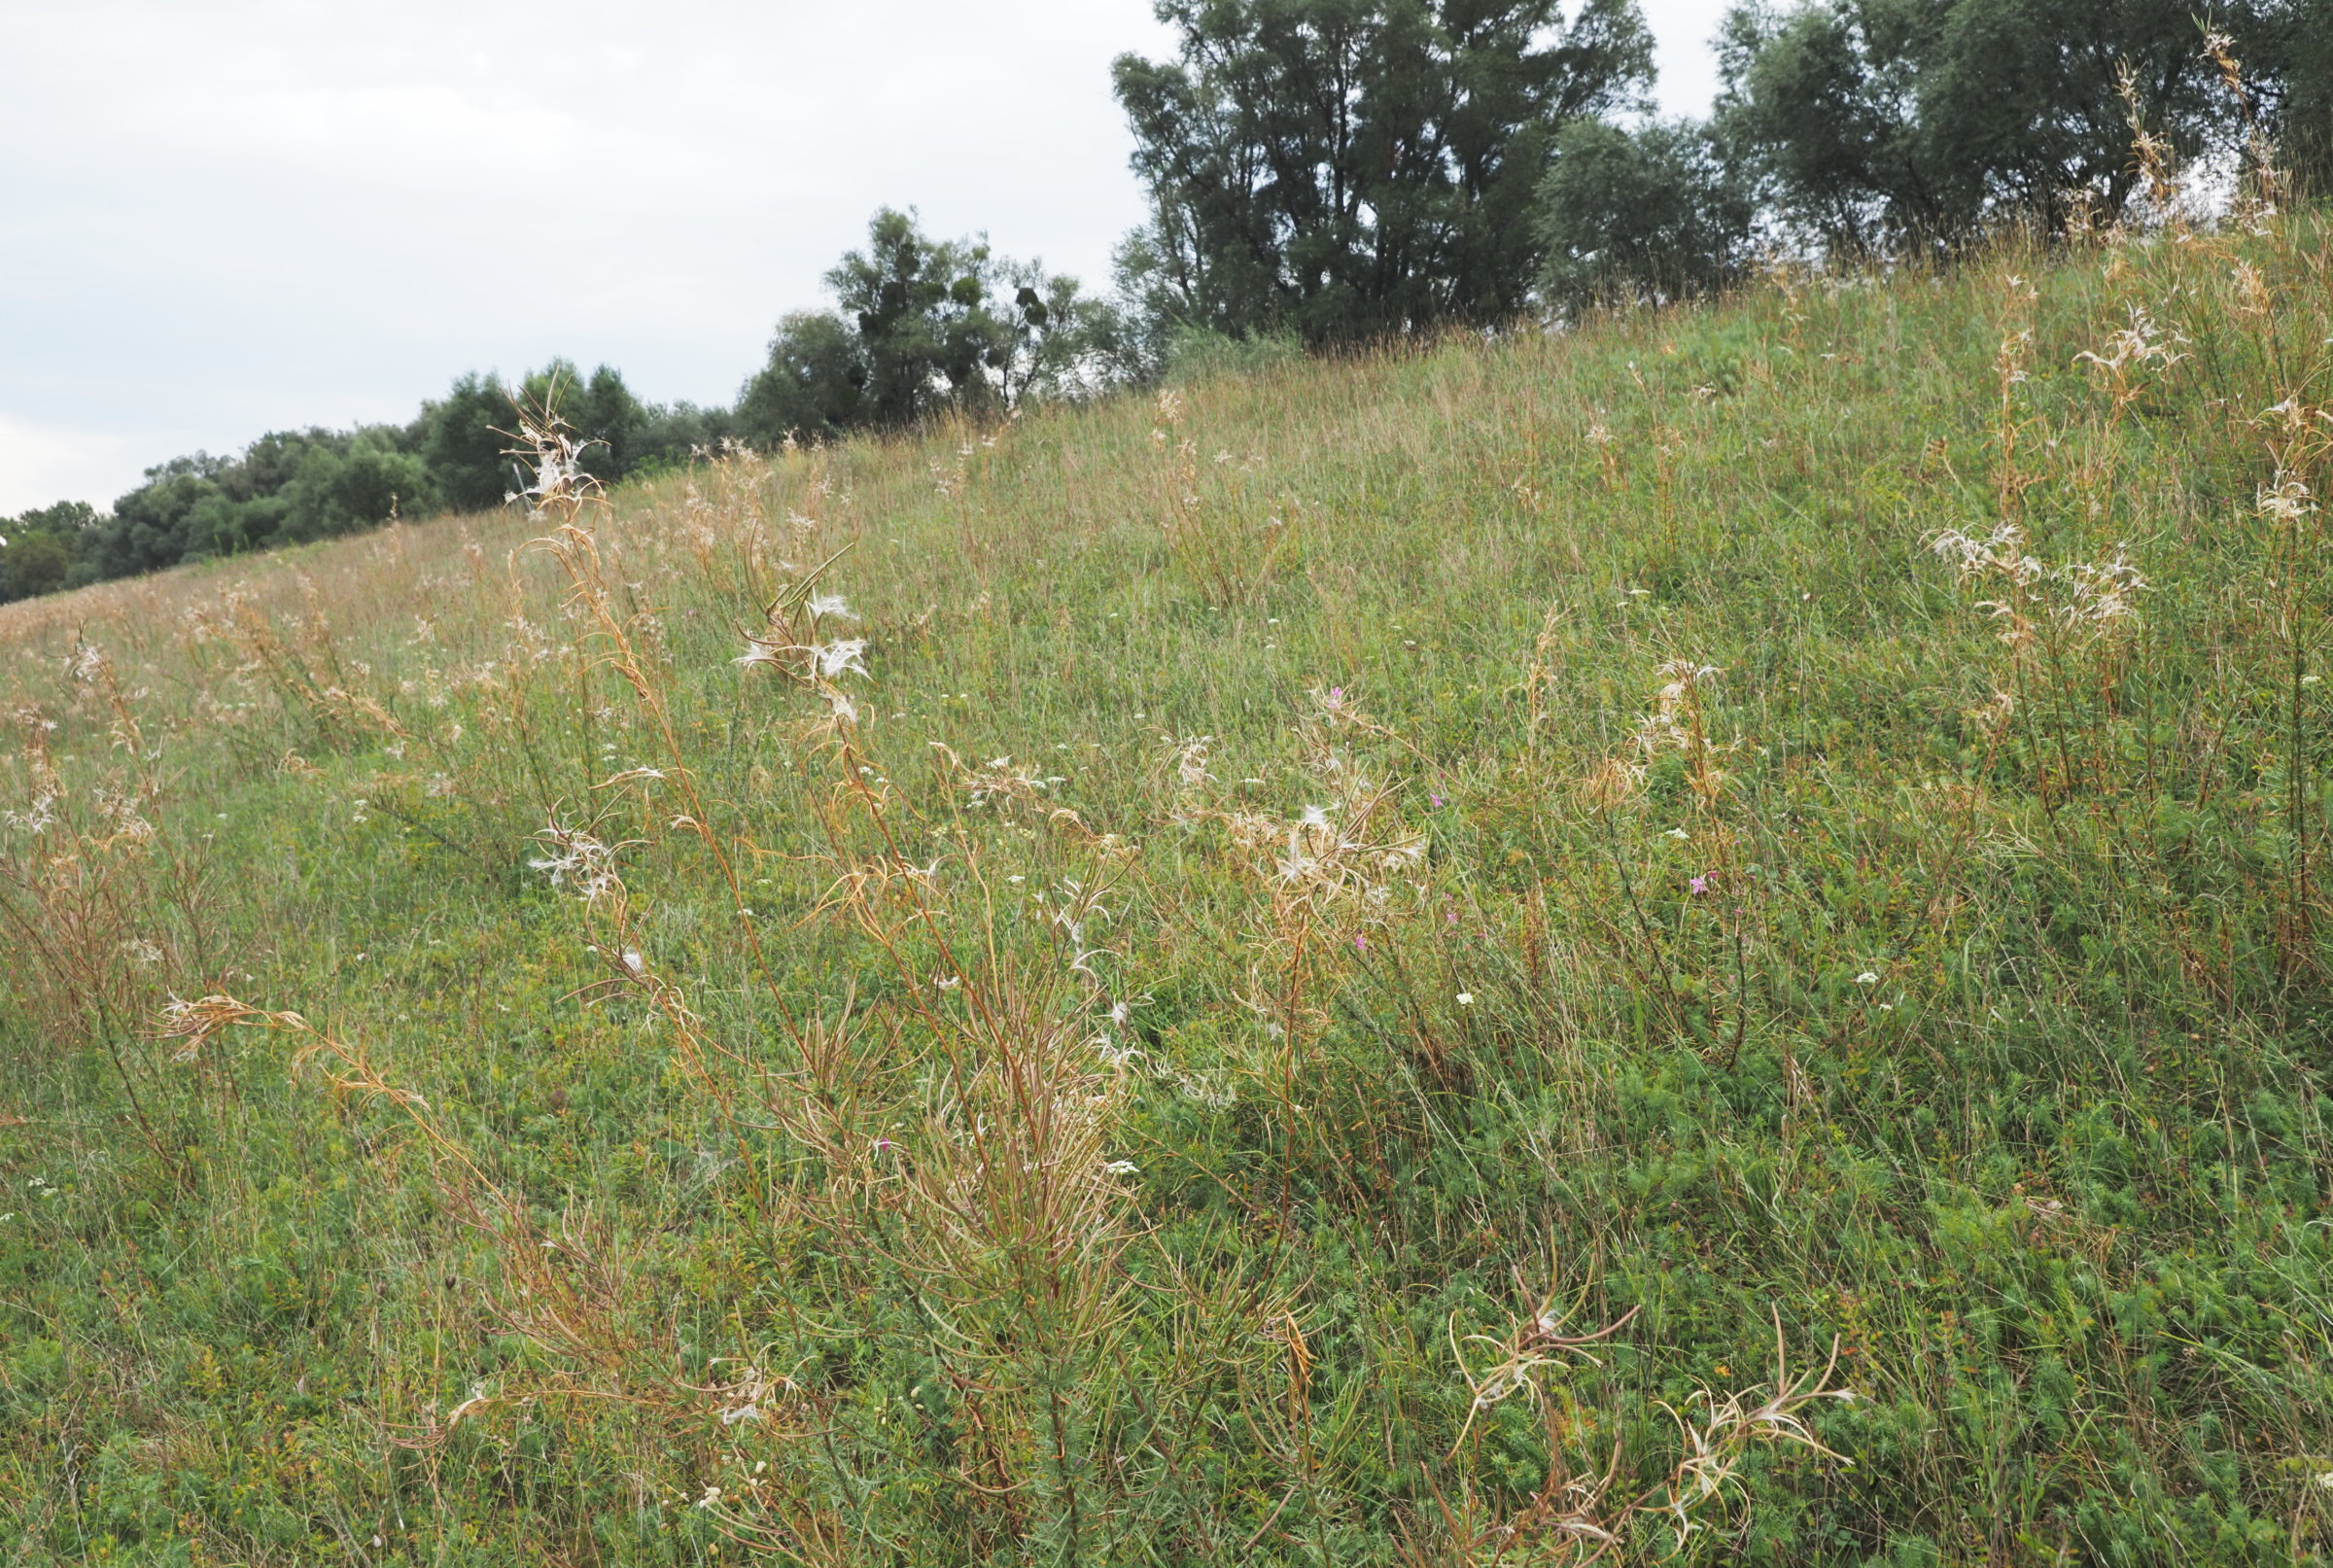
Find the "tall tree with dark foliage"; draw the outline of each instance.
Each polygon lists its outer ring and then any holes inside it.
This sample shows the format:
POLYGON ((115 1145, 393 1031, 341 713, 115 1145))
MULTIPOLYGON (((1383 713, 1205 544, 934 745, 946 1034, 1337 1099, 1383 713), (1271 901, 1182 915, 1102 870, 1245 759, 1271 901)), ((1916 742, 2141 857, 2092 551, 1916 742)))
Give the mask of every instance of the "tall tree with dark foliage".
POLYGON ((2239 52, 2292 53, 2282 14, 2299 10, 2290 0, 2240 0, 2206 12, 2176 0, 1814 0, 1784 12, 1746 4, 1729 16, 1721 43, 1727 83, 1718 121, 1754 160, 1774 207, 1832 252, 1949 249, 2016 217, 2061 232, 2086 208, 2105 218, 2120 214, 2139 178, 2120 78, 2127 69, 2147 126, 2186 158, 2238 138, 2240 110, 2201 50, 2207 25, 2233 34, 2239 52))
POLYGON ((1097 378, 1115 344, 1115 313, 1081 292, 1076 279, 996 254, 983 236, 942 241, 923 233, 914 213, 884 208, 871 219, 865 249, 850 251, 824 277, 838 308, 789 314, 781 321, 765 366, 742 390, 736 417, 743 434, 756 441, 830 438, 859 427, 905 427, 948 411, 995 412, 1017 406, 1030 394, 1073 394, 1097 378))
POLYGON ((1121 250, 1122 278, 1156 327, 1201 327, 1232 334, 1292 330, 1313 343, 1343 341, 1446 322, 1501 322, 1526 307, 1541 260, 1532 203, 1556 135, 1568 122, 1635 105, 1652 78, 1651 38, 1632 0, 1586 0, 1568 22, 1556 0, 1159 0, 1156 14, 1179 35, 1177 57, 1163 62, 1123 55, 1114 66, 1116 89, 1138 140, 1133 166, 1150 190, 1154 216, 1121 250))

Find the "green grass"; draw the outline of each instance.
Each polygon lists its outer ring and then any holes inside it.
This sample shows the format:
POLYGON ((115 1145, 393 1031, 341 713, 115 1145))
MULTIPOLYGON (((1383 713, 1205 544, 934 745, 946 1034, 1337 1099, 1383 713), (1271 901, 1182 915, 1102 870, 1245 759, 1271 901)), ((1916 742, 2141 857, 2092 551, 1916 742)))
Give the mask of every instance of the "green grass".
POLYGON ((2278 471, 2321 493, 2333 437, 2333 229, 2305 213, 2272 235, 2117 241, 2053 261, 2012 252, 1950 274, 1781 282, 1714 307, 1262 369, 985 430, 715 464, 582 508, 602 564, 521 547, 559 519, 459 518, 0 610, 0 702, 22 744, 1 768, 0 1543, 11 1562, 1431 1564, 1635 1561, 2188 1564, 2325 1562, 2333 1524, 2333 1227, 2329 1129, 2324 514, 2263 507, 2278 471), (734 663, 769 602, 826 557, 870 668, 839 731, 804 679, 734 663), (1682 1431, 1774 1391, 1778 1334, 1793 1378, 1838 1359, 1804 1444, 1710 1441, 1728 1475, 1687 1537, 1623 1499, 1677 1496, 1682 1431), (622 895, 587 903, 535 867, 552 815, 621 849, 622 895), (215 993, 302 1017, 332 1043, 287 1025, 161 1037, 162 1003, 215 993), (2041 572, 1958 574, 1931 543, 2008 516, 2041 572), (2084 361, 2143 304, 2181 355, 2115 379, 2084 361), (2145 579, 2133 615, 2085 618, 2070 566, 2124 557, 2145 579), (1543 1308, 1580 1334, 1625 1324, 1574 1351, 1532 1339, 1543 1308), (1472 1389, 1514 1352, 1508 1398, 1472 1389))

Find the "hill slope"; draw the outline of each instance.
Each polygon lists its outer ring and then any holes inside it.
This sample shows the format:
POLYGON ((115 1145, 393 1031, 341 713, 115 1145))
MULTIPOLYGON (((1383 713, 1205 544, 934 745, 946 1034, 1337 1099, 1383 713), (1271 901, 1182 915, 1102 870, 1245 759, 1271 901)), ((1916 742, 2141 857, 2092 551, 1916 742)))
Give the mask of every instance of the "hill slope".
POLYGON ((2321 1562, 2333 1518, 2333 1229, 2328 1223, 2325 578, 2314 501, 2333 436, 2327 227, 2304 216, 2274 235, 2112 241, 2055 266, 2012 254, 1950 276, 1780 282, 1718 308, 1263 371, 986 431, 710 464, 690 477, 0 610, 0 688, 17 739, 1 779, 0 1530, 16 1560, 507 1562, 1557 1562, 1685 1558, 1788 1562, 2321 1562))

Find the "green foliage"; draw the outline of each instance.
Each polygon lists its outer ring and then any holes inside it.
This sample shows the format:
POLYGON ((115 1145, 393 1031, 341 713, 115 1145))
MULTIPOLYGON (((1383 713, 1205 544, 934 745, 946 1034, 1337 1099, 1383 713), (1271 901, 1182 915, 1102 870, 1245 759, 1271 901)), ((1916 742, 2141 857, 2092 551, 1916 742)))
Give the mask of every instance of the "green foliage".
POLYGON ((739 424, 749 439, 773 445, 790 436, 813 440, 833 439, 865 422, 866 388, 870 373, 853 326, 833 312, 797 312, 783 318, 770 347, 767 366, 743 388, 737 407, 739 424))
POLYGON ((782 320, 765 366, 743 389, 738 406, 739 428, 750 438, 772 445, 787 437, 826 439, 857 427, 908 427, 946 412, 992 414, 1018 406, 1031 397, 1072 394, 1087 386, 1114 341, 1115 315, 1081 292, 1076 280, 998 256, 982 240, 938 241, 921 232, 914 216, 886 208, 871 219, 866 249, 848 253, 826 278, 838 309, 791 314, 782 320))
POLYGON ((148 470, 148 484, 116 501, 112 515, 86 530, 84 546, 99 576, 121 576, 179 564, 374 528, 403 508, 425 514, 435 508, 435 485, 424 457, 411 449, 407 433, 391 427, 371 427, 346 433, 322 430, 265 435, 235 460, 198 454, 148 470))
POLYGON ((301 454, 290 483, 281 490, 285 510, 272 539, 237 533, 241 545, 303 541, 378 527, 408 505, 423 516, 436 510, 423 458, 403 446, 403 433, 384 426, 357 431, 344 439, 313 440, 301 454))
POLYGON ((110 515, 91 532, 86 547, 101 577, 115 577, 157 570, 183 561, 191 545, 190 522, 196 505, 218 490, 214 480, 230 463, 199 452, 146 470, 146 484, 117 500, 110 515))
POLYGON ((17 599, 52 592, 63 586, 72 564, 72 548, 66 540, 52 533, 21 530, 11 537, 4 550, 0 550, 0 599, 17 599))
MULTIPOLYGON (((85 504, 65 504, 18 520, 18 544, 0 550, 0 600, 369 530, 396 516, 414 520, 439 511, 495 509, 523 483, 508 453, 518 422, 512 392, 493 377, 473 371, 457 379, 445 398, 427 403, 412 426, 270 433, 231 459, 197 453, 147 470, 147 481, 101 515, 85 504)), ((671 470, 736 434, 737 423, 727 410, 642 403, 614 368, 601 365, 586 378, 563 359, 522 378, 516 395, 547 405, 585 435, 580 467, 604 482, 671 470)))
POLYGON ((93 508, 84 503, 68 501, 27 511, 14 519, 0 518, 0 603, 56 591, 68 581, 82 538, 99 521, 93 508))
POLYGON ((1154 217, 1120 252, 1121 286, 1155 332, 1195 326, 1229 335, 1290 330, 1312 343, 1358 339, 1448 322, 1503 323, 1525 308, 1542 261, 1530 215, 1556 132, 1570 121, 1632 106, 1651 76, 1651 39, 1630 0, 1589 0, 1567 21, 1551 0, 1158 0, 1157 16, 1177 33, 1178 57, 1160 63, 1128 54, 1114 65, 1115 87, 1136 136, 1135 169, 1150 190, 1154 217))
POLYGON ((984 242, 932 240, 919 231, 913 216, 883 208, 870 222, 866 250, 848 253, 826 278, 844 319, 855 324, 867 414, 874 423, 910 426, 950 402, 978 408, 990 400, 989 369, 1000 337, 998 321, 992 309, 991 253, 984 242))
POLYGON ((461 511, 488 510, 500 505, 511 488, 512 468, 505 451, 513 438, 504 433, 512 423, 512 404, 507 391, 493 377, 472 370, 457 378, 444 398, 425 404, 418 422, 419 445, 447 507, 461 511))
MULTIPOLYGON (((1870 253, 1960 244, 2005 221, 2034 221, 2055 234, 2084 215, 2119 218, 2141 177, 2117 72, 2131 69, 2147 127, 2183 159, 2228 144, 2239 132, 2240 109, 2201 52, 2203 32, 2192 7, 2170 0, 2074 0, 2043 6, 2009 0, 1812 0, 1784 12, 1744 5, 1729 15, 1721 40, 1726 86, 1717 117, 1782 215, 1836 252, 1870 253)), ((2234 33, 2240 55, 2276 34, 2277 0, 2215 9, 2210 23, 2234 33)))
POLYGON ((98 514, 87 503, 61 501, 48 507, 28 510, 14 520, 15 529, 27 532, 44 532, 69 540, 98 523, 98 514))
POLYGON ((685 467, 697 455, 718 450, 724 443, 741 437, 741 424, 736 411, 718 406, 704 406, 682 401, 644 405, 644 417, 635 429, 623 465, 624 478, 637 478, 685 467))
POLYGON ((1633 131, 1599 120, 1579 120, 1564 127, 1555 140, 1552 161, 1539 192, 1539 237, 1547 258, 1539 286, 1550 302, 1570 307, 1613 296, 1673 300, 1709 293, 1739 278, 1750 260, 1756 202, 1708 127, 1688 122, 1648 124, 1633 131))
MULTIPOLYGON (((630 390, 619 371, 602 364, 586 379, 567 360, 556 360, 522 380, 519 392, 530 406, 548 409, 571 425, 582 439, 581 467, 604 483, 613 483, 638 473, 685 464, 694 450, 714 446, 731 429, 726 411, 700 409, 685 403, 669 406, 643 403, 630 390)), ((502 423, 514 427, 517 422, 506 396, 502 423)), ((510 472, 511 458, 504 457, 505 472, 510 472)), ((516 438, 505 436, 505 447, 516 438)))
POLYGON ((2259 72, 2263 127, 2275 145, 2278 157, 2305 194, 2321 198, 2333 194, 2333 0, 2284 0, 2266 8, 2251 36, 2243 42, 2249 53, 2243 63, 2259 72))
POLYGON ((604 483, 686 463, 692 451, 713 446, 733 432, 729 413, 682 403, 668 406, 641 402, 617 369, 602 364, 586 378, 570 361, 556 358, 508 388, 494 376, 472 371, 455 380, 446 397, 425 405, 412 437, 447 508, 470 511, 494 509, 526 482, 511 453, 518 422, 515 397, 567 420, 584 438, 581 467, 604 483))

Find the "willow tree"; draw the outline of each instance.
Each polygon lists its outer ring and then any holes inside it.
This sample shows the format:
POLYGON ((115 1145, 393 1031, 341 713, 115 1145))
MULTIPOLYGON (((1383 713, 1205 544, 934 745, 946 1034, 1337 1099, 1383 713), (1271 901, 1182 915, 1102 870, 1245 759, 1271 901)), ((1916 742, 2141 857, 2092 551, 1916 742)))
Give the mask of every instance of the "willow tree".
POLYGON ((1173 59, 1119 58, 1114 83, 1138 143, 1132 165, 1149 190, 1153 216, 1121 249, 1121 281, 1159 327, 1199 326, 1230 334, 1291 331, 1317 344, 1450 322, 1499 322, 1527 307, 1542 257, 1533 202, 1557 134, 1568 122, 1636 107, 1652 78, 1651 38, 1632 0, 1586 0, 1568 21, 1556 0, 1160 0, 1155 11, 1179 39, 1173 59))

